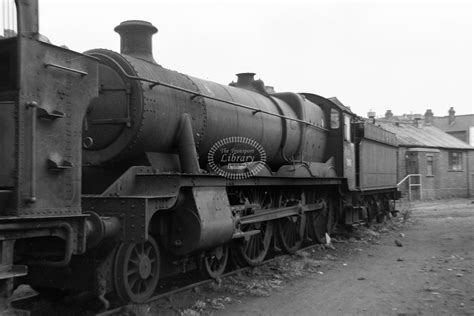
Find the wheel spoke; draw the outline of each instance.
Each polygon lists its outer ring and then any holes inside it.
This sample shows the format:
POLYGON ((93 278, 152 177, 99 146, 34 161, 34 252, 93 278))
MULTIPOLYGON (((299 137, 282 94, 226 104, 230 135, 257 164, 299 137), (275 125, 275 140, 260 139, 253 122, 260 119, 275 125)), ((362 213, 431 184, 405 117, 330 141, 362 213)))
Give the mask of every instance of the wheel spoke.
POLYGON ((251 244, 249 248, 251 250, 247 253, 249 253, 249 257, 252 259, 255 258, 255 255, 258 242, 257 237, 253 238, 251 238, 251 244))
POLYGON ((133 265, 137 266, 139 265, 139 261, 140 261, 138 257, 134 258, 129 258, 129 264, 133 264, 133 265))
MULTIPOLYGON (((280 219, 277 223, 277 236, 280 244, 283 250, 289 253, 293 253, 297 251, 300 247, 303 241, 304 231, 303 220, 302 215, 294 215, 284 218, 280 219)), ((282 196, 280 202, 278 206, 283 207, 292 206, 302 204, 304 204, 304 196, 302 193, 294 192, 282 196)))
POLYGON ((310 226, 309 232, 312 239, 319 243, 326 243, 326 234, 328 231, 328 209, 327 202, 324 198, 323 200, 317 200, 322 203, 322 209, 312 212, 308 219, 310 222, 309 228, 310 226))
POLYGON ((213 261, 211 265, 209 266, 211 266, 211 270, 213 271, 217 271, 219 268, 219 263, 217 261, 213 261))
POLYGON ((139 271, 138 267, 134 267, 134 268, 128 270, 127 272, 127 276, 131 276, 133 274, 138 274, 139 272, 139 271))
MULTIPOLYGON (((262 263, 270 247, 271 238, 273 233, 266 221, 248 225, 243 225, 240 229, 244 232, 252 230, 260 230, 260 233, 251 236, 246 240, 240 242, 236 246, 238 253, 245 263, 255 266, 262 263)), ((243 216, 254 214, 264 209, 272 207, 273 203, 272 196, 265 190, 245 189, 239 193, 244 201, 252 205, 260 205, 256 209, 252 208, 244 210, 243 216)))
POLYGON ((132 256, 138 258, 140 255, 138 247, 138 245, 135 245, 133 248, 132 254, 129 256, 132 257, 132 256))
POLYGON ((138 293, 143 292, 143 291, 146 287, 145 288, 144 280, 142 279, 138 279, 138 280, 133 288, 137 289, 133 292, 138 293))
POLYGON ((202 272, 208 277, 213 278, 217 278, 221 276, 225 270, 228 258, 228 252, 227 245, 224 245, 223 248, 217 248, 206 254, 203 259, 203 267, 202 272))
POLYGON ((144 252, 147 257, 151 257, 150 256, 152 250, 152 247, 148 245, 145 249, 144 252))
POLYGON ((244 242, 243 250, 246 254, 247 253, 249 246, 252 240, 251 237, 249 240, 245 241, 244 242))
MULTIPOLYGON (((140 279, 139 275, 135 274, 133 275, 129 278, 129 284, 131 289, 135 289, 136 284, 137 284, 140 279)), ((135 290, 134 292, 136 292, 135 290)))

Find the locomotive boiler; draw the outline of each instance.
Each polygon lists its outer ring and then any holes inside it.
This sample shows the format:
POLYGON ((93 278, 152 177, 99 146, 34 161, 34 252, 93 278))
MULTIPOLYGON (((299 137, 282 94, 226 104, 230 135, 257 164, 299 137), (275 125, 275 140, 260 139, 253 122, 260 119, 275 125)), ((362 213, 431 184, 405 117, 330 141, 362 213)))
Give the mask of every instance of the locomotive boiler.
POLYGON ((132 158, 146 152, 161 153, 176 153, 181 135, 188 124, 191 130, 189 141, 194 141, 201 168, 205 169, 208 153, 213 144, 221 139, 238 135, 254 140, 265 148, 268 166, 278 169, 281 165, 295 161, 322 161, 326 147, 325 118, 320 107, 294 92, 271 95, 265 92, 262 82, 253 80, 253 74, 239 74, 235 87, 222 85, 166 69, 157 64, 152 55, 151 36, 158 30, 146 21, 125 21, 114 29, 121 35, 121 54, 101 49, 88 51, 87 54, 98 58, 101 63, 99 67, 99 98, 90 105, 85 121, 83 163, 95 165, 114 159, 132 158), (180 89, 172 89, 159 83, 171 83, 180 89))
POLYGON ((121 53, 97 48, 80 53, 42 41, 38 31, 37 2, 17 0, 18 35, 0 39, 0 197, 1 294, 8 297, 16 284, 27 283, 40 292, 51 289, 93 293, 108 308, 110 299, 143 303, 153 294, 160 279, 193 269, 200 269, 210 278, 219 278, 227 268, 231 252, 236 264, 259 265, 271 250, 293 253, 305 242, 323 242, 338 222, 342 226, 365 224, 381 219, 393 210, 393 200, 397 199, 396 158, 397 146, 394 135, 360 118, 336 99, 328 99, 312 93, 272 92, 251 73, 238 74, 237 82, 226 86, 166 69, 154 61, 151 38, 157 30, 152 24, 142 21, 125 21, 114 29, 121 35, 121 53))

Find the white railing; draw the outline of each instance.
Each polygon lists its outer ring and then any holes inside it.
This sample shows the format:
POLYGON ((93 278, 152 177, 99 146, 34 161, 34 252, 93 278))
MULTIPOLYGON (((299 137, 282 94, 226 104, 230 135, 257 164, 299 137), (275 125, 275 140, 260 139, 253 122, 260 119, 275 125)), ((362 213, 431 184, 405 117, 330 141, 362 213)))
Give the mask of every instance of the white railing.
POLYGON ((419 197, 421 201, 422 199, 422 175, 420 174, 408 174, 407 176, 400 181, 397 185, 398 188, 406 181, 408 180, 408 189, 409 201, 412 201, 412 192, 414 187, 417 187, 419 191, 419 197), (412 181, 418 178, 418 181, 412 181))

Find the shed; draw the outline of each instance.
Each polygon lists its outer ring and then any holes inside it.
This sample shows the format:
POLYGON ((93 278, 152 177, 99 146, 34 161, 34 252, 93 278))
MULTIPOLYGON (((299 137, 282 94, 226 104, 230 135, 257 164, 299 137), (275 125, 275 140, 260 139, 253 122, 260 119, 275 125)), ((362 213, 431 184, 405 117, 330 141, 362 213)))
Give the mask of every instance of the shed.
POLYGON ((408 196, 411 188, 411 197, 426 200, 460 197, 464 198, 474 196, 474 147, 448 134, 435 126, 429 125, 419 119, 412 121, 400 121, 382 120, 376 121, 381 127, 395 134, 399 145, 398 158, 398 181, 406 180, 399 185, 400 190, 408 196), (409 180, 413 184, 409 188, 409 180))

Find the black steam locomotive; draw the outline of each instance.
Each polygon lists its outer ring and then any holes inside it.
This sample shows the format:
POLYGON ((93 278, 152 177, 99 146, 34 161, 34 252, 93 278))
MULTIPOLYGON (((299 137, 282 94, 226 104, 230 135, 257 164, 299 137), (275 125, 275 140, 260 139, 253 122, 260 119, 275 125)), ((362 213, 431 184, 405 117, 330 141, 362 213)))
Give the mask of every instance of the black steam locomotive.
POLYGON ((238 74, 238 81, 226 86, 169 70, 156 63, 151 52, 151 37, 158 30, 146 21, 125 21, 114 29, 121 35, 121 53, 99 49, 79 53, 39 40, 37 2, 16 0, 19 35, 0 39, 0 233, 2 297, 8 298, 15 284, 25 283, 40 291, 49 288, 92 292, 106 304, 110 292, 125 301, 143 302, 154 292, 160 279, 191 269, 200 268, 210 277, 217 278, 224 272, 231 250, 240 263, 258 266, 273 247, 293 254, 305 240, 324 242, 336 223, 352 225, 380 220, 394 209, 392 201, 398 198, 396 186, 396 143, 393 135, 358 117, 336 99, 329 99, 310 93, 275 93, 249 73, 238 74))

